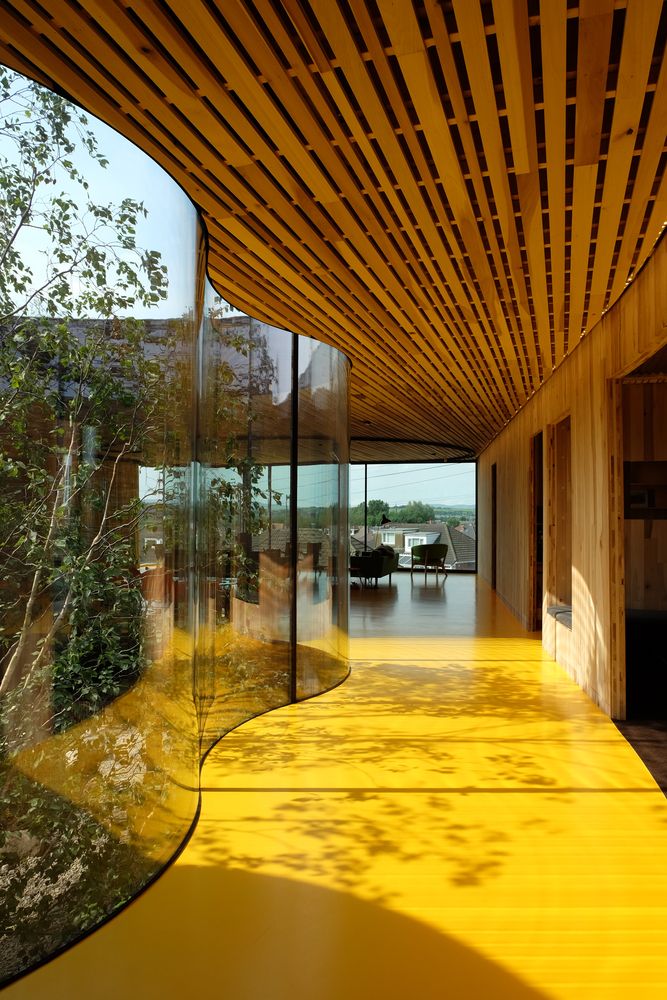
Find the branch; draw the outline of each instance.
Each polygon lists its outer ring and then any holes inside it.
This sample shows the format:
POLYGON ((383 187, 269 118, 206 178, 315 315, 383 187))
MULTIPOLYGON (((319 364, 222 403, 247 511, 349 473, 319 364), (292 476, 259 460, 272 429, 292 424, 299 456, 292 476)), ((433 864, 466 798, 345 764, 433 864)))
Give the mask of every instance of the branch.
MULTIPOLYGON (((5 673, 0 682, 0 696, 8 690, 20 668, 22 656, 26 646, 28 637, 33 620, 33 611, 40 588, 40 582, 44 566, 40 564, 34 574, 19 636, 8 663, 5 673)), ((58 519, 58 503, 54 502, 52 509, 47 537, 44 546, 45 551, 48 552, 52 544, 58 519)), ((46 638, 26 677, 26 682, 32 671, 41 659, 46 643, 46 638)), ((55 481, 64 476, 65 462, 56 474, 55 481)), ((72 454, 73 442, 73 435, 68 451, 68 456, 72 454)))
POLYGON ((91 248, 91 242, 95 233, 99 230, 104 229, 106 225, 105 220, 100 220, 89 230, 83 230, 79 251, 75 252, 68 266, 51 274, 40 286, 33 291, 27 299, 13 310, 0 317, 0 324, 4 323, 12 318, 25 312, 33 300, 40 295, 48 288, 59 280, 72 274, 85 258, 86 254, 91 248))
POLYGON ((21 229, 25 224, 31 213, 36 188, 35 179, 36 176, 33 172, 33 183, 28 204, 22 213, 19 220, 4 249, 0 255, 0 269, 2 269, 10 250, 13 246, 16 239, 21 229))

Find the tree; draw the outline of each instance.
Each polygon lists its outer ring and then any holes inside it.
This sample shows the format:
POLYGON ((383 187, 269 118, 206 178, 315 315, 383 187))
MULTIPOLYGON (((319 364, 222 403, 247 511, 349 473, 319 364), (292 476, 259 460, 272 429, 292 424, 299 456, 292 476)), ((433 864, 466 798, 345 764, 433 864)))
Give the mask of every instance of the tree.
POLYGON ((420 501, 411 501, 401 509, 400 518, 404 523, 409 524, 425 523, 434 519, 435 513, 433 507, 420 501))
POLYGON ((349 523, 351 527, 356 527, 363 526, 364 522, 364 503, 362 502, 349 509, 349 523))
POLYGON ((147 446, 159 420, 160 365, 144 353, 143 323, 120 317, 136 305, 151 306, 166 296, 167 275, 158 253, 139 248, 136 227, 145 210, 140 202, 127 198, 117 205, 94 202, 85 175, 76 164, 75 152, 85 151, 92 163, 107 165, 84 115, 67 101, 8 70, 0 69, 0 560, 0 694, 35 683, 46 665, 52 672, 56 709, 66 715, 68 703, 85 702, 66 722, 95 709, 116 694, 141 661, 141 599, 135 573, 134 537, 141 508, 137 492, 121 488, 128 471, 147 446))
POLYGON ((380 524, 383 515, 388 515, 389 509, 389 505, 386 501, 379 499, 373 499, 368 501, 368 525, 375 526, 380 524))

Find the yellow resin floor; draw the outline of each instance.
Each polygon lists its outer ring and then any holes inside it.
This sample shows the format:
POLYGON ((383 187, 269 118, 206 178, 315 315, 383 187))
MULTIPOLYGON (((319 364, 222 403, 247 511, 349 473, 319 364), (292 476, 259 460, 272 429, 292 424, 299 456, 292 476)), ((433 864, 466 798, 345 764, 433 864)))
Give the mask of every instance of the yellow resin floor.
POLYGON ((351 592, 352 676, 331 694, 254 719, 219 742, 204 766, 202 817, 186 850, 160 880, 99 933, 6 990, 7 1000, 43 998, 227 998, 233 1000, 493 1000, 532 998, 664 999, 667 995, 667 801, 635 753, 607 719, 543 652, 538 638, 522 631, 481 580, 450 575, 444 586, 399 574, 376 589, 351 592))

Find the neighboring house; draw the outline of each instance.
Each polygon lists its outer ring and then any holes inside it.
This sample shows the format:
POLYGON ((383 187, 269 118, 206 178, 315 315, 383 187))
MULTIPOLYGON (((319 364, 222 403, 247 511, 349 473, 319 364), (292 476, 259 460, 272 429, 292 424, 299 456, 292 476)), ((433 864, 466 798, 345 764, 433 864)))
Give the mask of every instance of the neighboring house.
MULTIPOLYGON (((445 522, 432 522, 415 524, 393 523, 368 529, 368 548, 375 548, 382 544, 389 545, 399 552, 399 568, 409 568, 411 564, 411 550, 414 544, 448 544, 448 549, 446 565, 448 569, 475 569, 475 540, 458 528, 450 528, 445 522)), ((351 533, 351 547, 356 550, 364 547, 364 528, 359 528, 351 533)))
POLYGON ((457 525, 457 529, 470 538, 474 540, 476 539, 476 521, 467 521, 457 525))
POLYGON ((452 567, 461 570, 476 570, 476 541, 474 535, 474 525, 472 538, 465 529, 469 526, 457 527, 449 530, 450 539, 456 556, 456 560, 452 567))
MULTIPOLYGON (((297 530, 298 554, 300 560, 312 553, 314 564, 314 568, 319 571, 328 567, 332 549, 331 539, 327 531, 321 528, 299 526, 297 530)), ((281 524, 272 526, 252 535, 252 552, 258 554, 262 552, 270 552, 279 553, 283 558, 288 556, 291 537, 289 528, 281 524)))

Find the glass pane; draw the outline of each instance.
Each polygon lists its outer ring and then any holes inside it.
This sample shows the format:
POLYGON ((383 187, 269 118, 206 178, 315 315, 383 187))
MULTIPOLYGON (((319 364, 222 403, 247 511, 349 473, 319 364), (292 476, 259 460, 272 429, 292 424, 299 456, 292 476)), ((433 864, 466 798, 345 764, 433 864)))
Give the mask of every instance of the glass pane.
POLYGON ((476 508, 475 463, 444 464, 440 463, 404 464, 367 465, 367 536, 364 535, 364 465, 351 466, 350 485, 350 541, 352 550, 374 549, 381 545, 390 545, 399 555, 399 569, 410 569, 410 550, 413 544, 446 544, 448 548, 446 563, 448 571, 476 570, 476 508))
POLYGON ((348 592, 347 575, 347 530, 343 515, 347 508, 347 363, 338 352, 318 342, 301 338, 299 342, 298 448, 297 583, 297 697, 306 697, 334 684, 347 673, 346 654, 348 592))
POLYGON ((1 190, 13 193, 2 198, 3 283, 1 292, 0 389, 3 428, 0 440, 0 786, 3 790, 0 981, 9 978, 85 932, 136 893, 172 856, 189 828, 197 803, 198 744, 192 690, 192 631, 188 599, 193 353, 197 219, 191 204, 159 167, 112 131, 44 89, 12 73, 5 74, 10 96, 2 101, 1 190), (47 145, 51 183, 33 190, 33 164, 47 145), (21 210, 32 197, 31 228, 21 224, 21 210), (106 169, 89 150, 94 145, 110 161, 106 169))
POLYGON ((247 718, 289 701, 291 585, 289 541, 291 404, 291 335, 275 331, 227 306, 209 287, 202 347, 199 428, 199 485, 198 496, 200 592, 198 658, 198 693, 202 712, 203 740, 206 745, 247 718))
POLYGON ((172 858, 187 833, 196 810, 200 753, 216 738, 253 715, 328 688, 346 674, 347 584, 347 361, 332 349, 306 341, 302 374, 302 503, 296 511, 292 490, 295 474, 293 336, 235 311, 206 286, 204 244, 194 208, 159 168, 116 134, 43 89, 8 73, 9 100, 0 152, 2 205, 5 266, 0 292, 0 720, 1 821, 0 984, 80 937, 132 897, 172 858), (56 141, 54 201, 44 194, 30 235, 21 231, 22 198, 30 198, 32 128, 62 127, 73 142, 56 141), (95 145, 109 157, 106 170, 91 151, 95 145), (28 98, 36 113, 23 115, 28 98))

